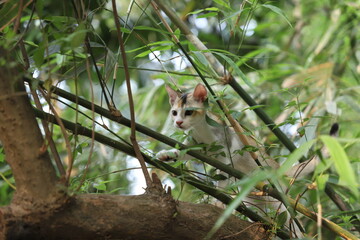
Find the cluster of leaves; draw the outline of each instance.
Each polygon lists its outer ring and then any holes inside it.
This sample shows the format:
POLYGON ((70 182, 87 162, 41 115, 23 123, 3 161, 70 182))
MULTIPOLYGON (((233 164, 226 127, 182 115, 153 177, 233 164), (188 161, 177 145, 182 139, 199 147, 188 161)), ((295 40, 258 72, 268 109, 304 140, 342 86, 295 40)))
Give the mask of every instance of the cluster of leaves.
MULTIPOLYGON (((360 121, 359 83, 360 59, 359 40, 360 4, 354 1, 335 2, 330 0, 314 1, 310 4, 300 1, 288 1, 273 3, 263 3, 257 0, 243 1, 216 0, 204 2, 192 1, 171 1, 172 6, 210 50, 201 52, 176 29, 175 34, 180 40, 180 44, 188 49, 195 63, 205 74, 210 84, 220 92, 219 97, 235 110, 231 114, 251 129, 251 134, 259 136, 271 155, 278 156, 279 161, 289 160, 288 152, 254 114, 253 109, 263 107, 281 129, 299 146, 310 143, 314 146, 325 144, 330 150, 330 161, 320 166, 311 179, 298 181, 292 189, 291 194, 295 195, 305 192, 304 184, 316 183, 318 187, 309 191, 304 202, 308 207, 320 204, 325 208, 326 216, 351 228, 350 217, 335 208, 324 192, 325 183, 330 183, 333 188, 356 209, 359 201, 359 144, 360 130, 357 126, 360 121), (208 52, 212 53, 236 78, 260 105, 249 109, 231 89, 220 86, 219 77, 204 56, 208 52), (341 128, 339 141, 320 135, 326 134, 334 122, 338 122, 341 128)), ((2 4, 0 15, 1 45, 15 49, 19 59, 27 67, 27 75, 44 82, 47 89, 55 85, 95 103, 104 105, 104 90, 99 82, 104 82, 114 106, 125 116, 129 115, 123 68, 119 52, 116 32, 110 1, 90 1, 88 5, 75 1, 65 1, 60 4, 43 0, 23 1, 23 5, 14 0, 2 4), (19 16, 18 9, 27 5, 19 16), (20 51, 21 45, 27 54, 20 51)), ((164 83, 175 85, 180 88, 189 88, 201 81, 179 48, 172 40, 169 32, 159 23, 148 1, 117 1, 134 93, 137 122, 163 133, 167 132, 171 123, 167 117, 168 101, 164 83)), ((134 192, 131 182, 134 178, 130 157, 97 143, 91 152, 91 140, 74 136, 70 139, 75 163, 71 182, 73 189, 84 192, 129 193, 134 192)), ((96 131, 127 142, 130 130, 106 119, 59 97, 53 103, 62 118, 90 127, 96 120, 96 131)), ((198 202, 208 199, 200 191, 186 185, 178 178, 169 176, 161 171, 155 170, 165 182, 173 184, 173 193, 182 200, 198 202)), ((6 204, 11 198, 13 179, 9 168, 0 153, 0 204, 6 204)), ((164 147, 145 135, 139 135, 142 150, 150 155, 164 147)), ((188 171, 201 171, 212 176, 212 180, 221 177, 204 165, 194 167, 177 161, 173 166, 188 171)), ((58 127, 54 127, 53 136, 62 159, 66 159, 67 153, 62 134, 58 127)), ((240 183, 250 190, 259 179, 255 176, 240 183)), ((311 232, 316 232, 315 224, 309 221, 306 227, 311 232)), ((44 109, 49 105, 43 100, 44 109)))

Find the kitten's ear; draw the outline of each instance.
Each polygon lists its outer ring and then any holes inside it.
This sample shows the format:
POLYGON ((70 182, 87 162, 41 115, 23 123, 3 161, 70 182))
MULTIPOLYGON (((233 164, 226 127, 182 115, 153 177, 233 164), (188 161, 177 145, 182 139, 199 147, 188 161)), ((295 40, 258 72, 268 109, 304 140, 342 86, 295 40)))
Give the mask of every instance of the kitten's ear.
POLYGON ((168 93, 169 97, 169 101, 171 105, 171 107, 174 103, 176 99, 179 95, 179 93, 172 89, 170 86, 166 85, 165 84, 166 90, 168 93))
POLYGON ((199 101, 204 102, 207 97, 207 91, 204 85, 203 85, 199 83, 195 88, 193 94, 193 98, 197 101, 199 101))

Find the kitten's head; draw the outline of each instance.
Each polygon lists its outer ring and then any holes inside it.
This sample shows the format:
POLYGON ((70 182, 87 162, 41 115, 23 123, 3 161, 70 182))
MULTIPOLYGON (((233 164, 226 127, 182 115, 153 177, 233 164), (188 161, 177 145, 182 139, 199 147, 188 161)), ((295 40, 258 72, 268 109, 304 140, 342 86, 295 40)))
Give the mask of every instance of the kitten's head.
POLYGON ((168 86, 165 86, 169 96, 169 101, 172 107, 170 113, 174 122, 174 126, 178 128, 183 130, 187 130, 199 124, 204 124, 205 118, 205 106, 204 102, 207 97, 207 91, 204 85, 198 84, 192 93, 186 93, 182 94, 174 90, 168 86))

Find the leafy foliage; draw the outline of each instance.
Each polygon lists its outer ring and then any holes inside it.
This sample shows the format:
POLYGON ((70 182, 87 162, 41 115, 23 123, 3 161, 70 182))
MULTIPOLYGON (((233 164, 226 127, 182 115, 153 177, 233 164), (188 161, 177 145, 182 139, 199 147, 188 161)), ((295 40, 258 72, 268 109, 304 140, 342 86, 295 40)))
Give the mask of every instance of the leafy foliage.
MULTIPOLYGON (((285 163, 280 171, 304 155, 309 157, 324 144, 329 150, 330 156, 324 155, 313 177, 296 181, 288 194, 293 197, 306 192, 301 202, 311 209, 321 204, 324 213, 351 231, 354 225, 347 213, 340 212, 325 194, 325 183, 330 184, 338 194, 349 203, 352 209, 359 209, 359 165, 360 109, 359 90, 360 54, 359 45, 360 5, 355 1, 280 1, 276 2, 216 0, 204 2, 193 1, 170 1, 172 6, 210 50, 199 50, 177 29, 175 34, 216 91, 222 92, 219 96, 234 110, 233 115, 257 137, 270 155, 285 163), (210 52, 234 75, 236 79, 260 105, 249 108, 234 91, 219 84, 220 77, 204 57, 210 52), (290 154, 255 115, 253 109, 263 107, 278 125, 303 152, 290 154), (341 128, 339 141, 325 136, 334 122, 338 122, 341 128)), ((52 86, 56 86, 99 105, 107 107, 106 99, 125 116, 129 116, 128 102, 123 69, 112 11, 111 2, 101 0, 85 2, 81 1, 64 1, 60 4, 52 1, 37 0, 37 2, 27 1, 20 16, 17 1, 7 1, 1 4, 0 15, 1 45, 12 49, 26 70, 27 77, 33 78, 31 85, 35 89, 42 81, 47 91, 52 86)), ((201 81, 177 45, 171 40, 171 33, 162 25, 147 1, 117 1, 134 96, 136 115, 136 121, 166 135, 172 131, 167 113, 169 106, 164 84, 170 84, 182 89, 190 88, 201 81)), ((81 192, 122 194, 139 193, 145 185, 136 188, 142 180, 136 160, 118 151, 87 138, 79 137, 74 133, 69 140, 74 161, 71 179, 71 190, 81 192)), ((62 118, 90 128, 95 124, 95 131, 127 143, 131 130, 93 112, 63 98, 53 95, 51 103, 62 118)), ((171 176, 158 169, 150 169, 158 174, 164 183, 172 187, 174 196, 181 200, 196 202, 212 201, 204 193, 184 183, 181 177, 171 176)), ((13 190, 10 184, 15 184, 10 169, 3 159, 4 155, 0 150, 0 204, 6 204, 10 201, 13 190)), ((206 176, 219 177, 211 167, 190 161, 183 163, 175 162, 173 166, 213 185, 214 181, 206 176)), ((61 158, 67 168, 70 162, 63 134, 57 126, 52 126, 52 135, 61 158)), ((143 134, 138 134, 138 139, 144 153, 150 156, 166 146, 143 134)), ((304 219, 307 232, 311 235, 317 234, 318 230, 315 222, 304 219)), ((242 179, 247 191, 259 181, 258 176, 242 179)), ((243 197, 243 191, 225 213, 229 214, 243 197)), ((213 112, 222 114, 214 102, 214 98, 209 100, 213 112)), ((49 109, 49 102, 39 93, 44 110, 49 109)), ((183 134, 176 132, 173 137, 184 138, 183 134)), ((218 123, 209 119, 209 125, 218 123)))

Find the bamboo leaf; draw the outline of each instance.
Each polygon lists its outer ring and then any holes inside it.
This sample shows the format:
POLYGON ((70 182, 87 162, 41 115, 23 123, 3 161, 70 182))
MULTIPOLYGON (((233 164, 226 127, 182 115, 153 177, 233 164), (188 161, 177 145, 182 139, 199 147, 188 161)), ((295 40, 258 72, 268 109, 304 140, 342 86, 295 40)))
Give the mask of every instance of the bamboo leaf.
POLYGON ((290 154, 287 159, 281 166, 277 171, 278 176, 283 176, 286 172, 288 170, 305 155, 315 142, 315 140, 311 140, 302 144, 302 145, 290 154))
POLYGON ((219 52, 213 52, 213 54, 215 54, 219 56, 225 60, 232 68, 235 72, 247 85, 253 89, 254 89, 254 87, 253 85, 247 77, 241 70, 233 60, 229 57, 224 54, 223 54, 219 52))
POLYGON ((211 238, 216 232, 225 222, 230 216, 235 209, 240 205, 243 200, 254 187, 257 183, 266 179, 270 178, 272 174, 270 172, 261 170, 260 171, 256 171, 253 175, 249 176, 249 177, 239 181, 236 185, 241 185, 241 191, 233 200, 227 207, 223 213, 216 222, 210 231, 205 239, 211 239, 211 238))
POLYGON ((349 159, 343 148, 339 143, 337 139, 329 136, 322 136, 319 138, 323 141, 327 148, 331 157, 330 159, 334 162, 335 167, 339 175, 339 180, 340 184, 341 184, 348 187, 358 198, 360 197, 358 188, 359 186, 355 174, 353 170, 349 159))
POLYGON ((230 6, 228 1, 220 0, 212 0, 219 5, 224 7, 230 10, 232 10, 231 6, 230 6))
POLYGON ((283 11, 279 8, 273 5, 263 4, 262 6, 269 9, 275 13, 279 15, 284 18, 289 25, 291 28, 292 26, 289 20, 283 11))
POLYGON ((217 16, 218 13, 216 12, 208 12, 210 13, 201 14, 203 15, 199 15, 195 18, 199 18, 197 19, 202 18, 206 18, 210 17, 217 16))

